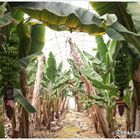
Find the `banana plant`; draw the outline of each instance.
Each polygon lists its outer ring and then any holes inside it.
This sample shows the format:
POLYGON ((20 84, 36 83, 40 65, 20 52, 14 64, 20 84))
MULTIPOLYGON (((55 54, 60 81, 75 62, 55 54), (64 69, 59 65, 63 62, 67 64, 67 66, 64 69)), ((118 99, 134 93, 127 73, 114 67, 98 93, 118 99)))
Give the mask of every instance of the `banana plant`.
MULTIPOLYGON (((118 43, 117 42, 113 40, 114 41, 109 40, 107 44, 105 44, 102 36, 98 36, 97 38, 96 36, 97 46, 97 54, 99 55, 93 56, 93 55, 83 51, 82 53, 79 49, 79 53, 80 53, 85 66, 83 67, 82 72, 86 75, 88 79, 92 81, 92 83, 96 88, 97 92, 97 96, 93 95, 90 95, 86 100, 85 97, 83 101, 82 101, 85 105, 85 109, 86 109, 92 105, 94 104, 93 99, 96 100, 96 104, 105 108, 107 112, 107 120, 110 126, 112 132, 114 128, 113 111, 116 107, 116 101, 119 97, 118 90, 114 83, 114 74, 113 69, 114 61, 120 48, 116 45, 118 43)), ((73 70, 75 70, 73 60, 69 60, 70 65, 72 66, 73 70)), ((128 95, 130 100, 131 94, 126 93, 124 100, 128 95)), ((74 76, 78 77, 80 75, 77 73, 74 72, 74 76)), ((127 99, 126 103, 130 108, 130 103, 127 99)))
MULTIPOLYGON (((8 9, 8 12, 5 10, 7 8, 5 7, 5 9, 4 8, 1 8, 1 10, 4 9, 3 11, 3 15, 0 17, 0 26, 2 27, 0 29, 1 30, 1 38, 3 39, 1 40, 1 50, 4 50, 3 52, 1 52, 1 60, 4 58, 4 57, 6 58, 6 63, 2 63, 2 61, 1 61, 1 65, 5 66, 5 69, 3 69, 1 68, 1 74, 2 74, 1 83, 2 83, 3 90, 1 90, 1 97, 4 97, 6 114, 11 119, 11 117, 13 113, 13 106, 15 101, 19 102, 24 108, 24 113, 27 116, 28 113, 27 112, 33 113, 36 112, 35 108, 30 104, 26 97, 29 88, 26 86, 27 76, 26 76, 25 68, 29 63, 29 61, 35 57, 35 55, 38 55, 41 51, 44 45, 45 26, 39 24, 34 24, 34 25, 29 24, 26 22, 26 23, 24 23, 24 18, 23 18, 24 14, 21 14, 20 16, 22 20, 19 20, 19 17, 15 14, 17 12, 8 9), (40 35, 37 40, 35 39, 35 35, 38 32, 38 35, 40 35), (7 52, 9 54, 9 57, 5 57, 7 52), (8 71, 6 72, 6 70, 12 70, 11 72, 8 71), (7 91, 10 90, 10 93, 8 94, 7 91), (4 51, 5 51, 5 54, 4 54, 4 51), (4 75, 4 72, 5 72, 5 75, 4 75), (10 74, 12 72, 13 74, 10 74), (9 74, 9 77, 8 77, 8 74, 9 74), (9 78, 6 78, 6 76, 9 78), (18 17, 18 19, 16 19, 18 17), (31 57, 31 55, 33 56, 31 57), (12 68, 14 69, 12 70, 12 68), (11 82, 13 83, 11 84, 11 82), (6 82, 7 84, 5 84, 6 82), (24 60, 23 59, 24 58, 24 60)), ((22 117, 28 120, 27 117, 22 117)), ((5 6, 4 4, 1 7, 4 7, 5 6)), ((26 135, 25 137, 27 137, 26 135)))
MULTIPOLYGON (((60 114, 61 111, 62 113, 61 106, 63 105, 61 105, 67 96, 69 96, 70 82, 70 71, 63 71, 62 62, 57 66, 57 63, 54 56, 52 52, 50 52, 48 58, 45 62, 45 65, 43 69, 42 80, 41 88, 41 92, 39 97, 41 100, 42 104, 41 104, 44 109, 43 116, 44 123, 43 124, 46 122, 46 125, 47 129, 50 129, 50 122, 53 121, 54 115, 55 112, 57 119, 59 118, 60 114)), ((35 75, 37 67, 38 66, 34 64, 37 62, 33 61, 27 68, 28 75, 29 79, 28 80, 28 84, 31 85, 35 83, 35 75)), ((41 120, 40 121, 41 123, 41 120)))
MULTIPOLYGON (((133 3, 128 2, 122 3, 118 2, 116 3, 114 2, 110 3, 106 2, 102 3, 95 2, 91 2, 91 4, 97 12, 101 15, 105 14, 106 13, 110 13, 114 14, 115 13, 120 23, 126 27, 129 30, 135 33, 139 34, 140 29, 139 22, 139 5, 137 2, 133 3)), ((130 39, 130 35, 129 37, 124 39, 128 42, 129 42, 129 43, 124 46, 129 50, 129 54, 130 53, 133 59, 132 64, 133 62, 132 70, 133 80, 135 92, 133 95, 133 101, 131 110, 133 113, 131 114, 135 114, 131 117, 131 121, 134 123, 129 124, 129 130, 139 130, 137 120, 138 120, 137 116, 138 112, 137 109, 140 103, 139 102, 139 87, 140 87, 137 83, 139 82, 139 66, 140 60, 139 58, 140 54, 138 45, 139 41, 134 36, 133 41, 134 43, 132 45, 129 41, 130 39)), ((123 36, 125 36, 124 34, 123 36)), ((130 121, 130 118, 129 119, 130 121)))
MULTIPOLYGON (((41 21, 46 25, 55 30, 61 31, 64 30, 75 31, 73 30, 85 32, 95 35, 103 34, 107 33, 112 39, 117 40, 125 40, 131 44, 129 44, 125 46, 129 49, 133 56, 137 54, 138 58, 134 61, 136 66, 134 67, 135 77, 134 81, 137 93, 136 101, 139 105, 139 87, 136 83, 140 82, 139 81, 138 77, 135 75, 139 75, 138 70, 139 61, 139 57, 140 43, 139 44, 140 37, 138 33, 139 31, 139 5, 137 2, 133 3, 122 3, 124 2, 118 3, 113 2, 111 3, 100 3, 94 2, 94 4, 93 5, 91 1, 91 4, 97 12, 101 15, 107 14, 104 16, 98 16, 84 9, 75 7, 68 4, 61 3, 57 2, 53 3, 50 2, 46 3, 11 3, 11 7, 17 7, 18 11, 20 9, 25 12, 31 17, 37 19, 41 21), (111 14, 116 14, 116 17, 115 15, 111 14), (111 13, 109 14, 106 13, 111 13), (137 14, 138 16, 135 15, 137 14)), ((137 119, 134 119, 134 123, 135 121, 137 119)))
POLYGON ((52 52, 50 52, 49 55, 48 60, 46 64, 46 66, 43 73, 42 86, 43 84, 42 89, 42 94, 46 94, 46 91, 49 97, 58 96, 56 97, 62 96, 60 95, 64 92, 67 96, 68 89, 69 89, 68 85, 69 87, 70 75, 70 71, 63 71, 62 67, 62 63, 59 64, 57 68, 57 66, 55 58, 52 52))

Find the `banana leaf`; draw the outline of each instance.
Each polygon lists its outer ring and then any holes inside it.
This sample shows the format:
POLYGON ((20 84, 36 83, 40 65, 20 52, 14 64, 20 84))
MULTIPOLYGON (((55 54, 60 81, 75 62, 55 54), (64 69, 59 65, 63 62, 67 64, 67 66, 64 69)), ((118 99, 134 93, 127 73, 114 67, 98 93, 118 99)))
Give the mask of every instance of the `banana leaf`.
POLYGON ((93 13, 88 10, 74 6, 70 4, 59 2, 40 2, 36 3, 28 4, 29 3, 21 4, 19 3, 17 8, 21 9, 31 17, 43 22, 46 25, 55 30, 68 30, 70 31, 75 30, 89 33, 90 34, 104 34, 105 32, 103 31, 105 31, 102 27, 98 27, 101 25, 102 21, 98 15, 93 13))
POLYGON ((87 57, 87 59, 92 61, 94 64, 99 64, 97 65, 101 64, 101 61, 92 55, 84 51, 83 50, 83 54, 87 57))
MULTIPOLYGON (((130 43, 133 44, 140 52, 140 45, 139 41, 140 39, 140 35, 136 34, 137 33, 132 32, 131 26, 133 25, 130 16, 125 11, 126 7, 126 3, 120 3, 115 4, 118 10, 120 7, 120 11, 116 10, 121 13, 123 14, 118 14, 117 19, 118 17, 118 21, 116 21, 115 15, 110 14, 112 15, 107 14, 107 19, 103 17, 99 17, 99 16, 85 9, 76 7, 69 4, 58 2, 48 2, 44 3, 40 3, 34 4, 24 7, 24 5, 19 7, 22 10, 30 16, 41 21, 46 25, 48 26, 55 27, 54 29, 63 30, 67 30, 71 31, 74 30, 88 33, 94 35, 100 35, 105 34, 105 32, 112 38, 116 40, 126 40, 130 43), (122 21, 119 17, 123 17, 122 21), (107 25, 103 23, 108 23, 107 25)), ((108 7, 110 6, 111 8, 111 3, 108 3, 108 7)), ((104 14, 108 13, 112 13, 110 12, 106 12, 106 9, 104 13, 104 14)), ((98 4, 103 5, 103 2, 98 4)), ((112 10, 114 10, 113 7, 112 10)))
POLYGON ((90 2, 90 4, 97 13, 102 16, 103 15, 107 13, 110 14, 115 14, 117 16, 118 20, 118 22, 122 24, 124 26, 129 30, 132 31, 134 31, 130 29, 132 29, 133 20, 132 22, 131 16, 127 13, 127 2, 90 2))
POLYGON ((136 49, 138 49, 139 52, 140 50, 140 45, 139 41, 140 39, 140 35, 138 34, 135 34, 137 29, 137 31, 139 34, 139 21, 138 23, 139 18, 138 14, 140 5, 136 2, 135 3, 119 2, 90 2, 91 6, 101 15, 103 15, 107 13, 111 14, 115 14, 117 17, 119 22, 116 22, 109 27, 111 28, 107 28, 106 31, 111 38, 118 40, 123 40, 121 39, 122 37, 120 36, 123 36, 125 40, 131 44, 133 44, 136 49), (134 10, 135 7, 135 12, 134 10), (128 30, 125 29, 127 28, 128 30), (118 33, 119 31, 119 35, 118 33))
POLYGON ((2 28, 14 22, 14 19, 12 18, 10 13, 5 14, 4 16, 0 16, 0 28, 2 28))
POLYGON ((23 21, 24 21, 24 15, 25 13, 19 9, 15 9, 17 10, 12 10, 12 12, 11 13, 13 18, 17 20, 16 21, 20 22, 23 21))
POLYGON ((113 59, 114 52, 115 54, 116 45, 117 41, 113 40, 110 40, 108 46, 108 50, 110 61, 113 61, 114 57, 113 59))
POLYGON ((17 31, 20 38, 20 46, 19 51, 20 49, 19 53, 19 57, 20 59, 26 57, 28 55, 31 48, 31 41, 30 30, 29 30, 27 25, 26 25, 22 22, 20 22, 17 27, 17 31))
POLYGON ((35 24, 37 25, 32 25, 31 28, 31 40, 32 38, 31 44, 31 48, 28 54, 29 55, 33 54, 42 50, 44 46, 45 42, 45 26, 41 24, 35 24))
POLYGON ((115 92, 119 91, 118 90, 118 89, 112 86, 104 84, 102 80, 100 81, 97 77, 93 76, 95 77, 91 76, 91 74, 90 74, 86 71, 83 69, 82 68, 82 73, 84 73, 93 84, 94 86, 100 89, 109 90, 115 92))
POLYGON ((97 47, 100 57, 103 63, 104 62, 105 64, 106 56, 107 51, 108 52, 106 44, 105 44, 102 36, 96 36, 96 39, 97 47))
POLYGON ((27 112, 32 113, 36 112, 36 110, 28 101, 22 94, 23 93, 19 90, 21 89, 14 89, 14 93, 13 96, 14 94, 14 99, 18 101, 24 108, 27 112))
POLYGON ((40 52, 33 53, 32 55, 29 55, 19 60, 21 68, 24 68, 25 69, 30 63, 32 61, 38 57, 39 56, 43 54, 42 51, 38 51, 40 52))
POLYGON ((127 4, 127 11, 131 16, 134 26, 138 34, 139 32, 140 34, 140 11, 139 8, 140 10, 140 5, 136 2, 131 3, 133 2, 130 3, 129 1, 127 4))
POLYGON ((20 43, 19 56, 21 64, 23 67, 27 67, 27 66, 32 58, 34 59, 36 56, 41 54, 41 50, 43 49, 45 41, 44 42, 45 34, 45 26, 38 24, 30 26, 27 25, 22 22, 20 22, 17 27, 17 31, 20 38, 20 43), (31 30, 29 30, 29 27, 31 27, 31 30))
POLYGON ((47 66, 46 71, 47 77, 49 80, 49 81, 53 83, 55 80, 57 71, 56 66, 56 61, 54 56, 52 52, 50 52, 49 55, 49 57, 47 61, 47 66))
POLYGON ((63 62, 60 62, 57 69, 59 73, 60 72, 61 72, 63 68, 63 62))
POLYGON ((6 2, 3 3, 3 5, 0 1, 0 17, 4 15, 7 10, 6 7, 6 2))
POLYGON ((93 95, 88 95, 88 98, 92 100, 95 99, 97 101, 104 101, 104 97, 101 97, 96 95, 92 96, 93 95))

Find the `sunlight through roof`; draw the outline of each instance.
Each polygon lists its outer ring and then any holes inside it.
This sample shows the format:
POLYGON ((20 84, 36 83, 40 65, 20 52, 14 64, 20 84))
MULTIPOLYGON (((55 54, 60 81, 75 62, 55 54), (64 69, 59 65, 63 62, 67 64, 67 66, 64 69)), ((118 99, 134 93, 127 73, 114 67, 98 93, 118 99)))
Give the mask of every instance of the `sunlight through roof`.
MULTIPOLYGON (((46 26, 46 30, 45 47, 43 51, 46 56, 47 57, 50 51, 54 54, 58 64, 59 63, 62 61, 63 61, 63 65, 65 69, 69 69, 69 65, 67 61, 68 58, 70 58, 70 50, 69 46, 66 42, 66 40, 70 37, 71 37, 73 42, 76 43, 76 44, 80 49, 90 53, 94 55, 94 52, 92 50, 97 47, 96 46, 95 36, 92 36, 86 33, 80 32, 73 32, 71 33, 67 31, 63 31, 59 32, 53 30, 47 27, 46 26)), ((67 1, 67 3, 80 7, 90 10, 90 11, 95 13, 95 12, 90 6, 88 1, 67 1)))

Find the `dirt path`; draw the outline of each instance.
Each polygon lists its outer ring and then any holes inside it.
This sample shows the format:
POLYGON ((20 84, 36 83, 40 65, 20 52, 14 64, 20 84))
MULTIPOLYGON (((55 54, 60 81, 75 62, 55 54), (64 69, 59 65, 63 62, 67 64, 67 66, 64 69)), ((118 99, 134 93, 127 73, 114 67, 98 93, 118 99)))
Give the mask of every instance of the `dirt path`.
POLYGON ((53 124, 54 126, 52 128, 52 132, 44 131, 36 131, 34 138, 35 137, 46 138, 50 137, 48 138, 95 138, 104 137, 100 135, 102 134, 96 134, 95 131, 94 127, 91 122, 89 118, 85 115, 84 114, 73 111, 69 111, 62 120, 58 123, 57 124, 53 124))

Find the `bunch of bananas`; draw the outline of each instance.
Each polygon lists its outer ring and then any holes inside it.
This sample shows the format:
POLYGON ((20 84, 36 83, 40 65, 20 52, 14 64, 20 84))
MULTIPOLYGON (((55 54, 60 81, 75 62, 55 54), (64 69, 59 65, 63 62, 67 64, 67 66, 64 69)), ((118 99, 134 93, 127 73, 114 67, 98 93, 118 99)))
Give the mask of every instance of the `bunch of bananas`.
POLYGON ((0 48, 0 72, 2 77, 1 80, 1 85, 4 86, 8 84, 9 83, 13 85, 15 85, 17 81, 19 72, 19 68, 18 55, 20 42, 19 38, 16 33, 11 33, 8 39, 7 39, 1 43, 0 48))
POLYGON ((5 110, 8 118, 11 119, 14 111, 14 103, 13 90, 18 81, 19 69, 19 64, 18 55, 20 42, 19 38, 16 33, 11 33, 9 37, 9 38, 4 37, 2 41, 1 40, 0 51, 0 73, 1 75, 0 86, 4 87, 3 88, 2 92, 4 93, 4 100, 5 110))
POLYGON ((123 92, 129 85, 129 61, 128 56, 121 48, 116 58, 115 63, 114 72, 115 80, 115 84, 118 88, 120 92, 120 96, 123 96, 123 92))

